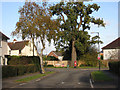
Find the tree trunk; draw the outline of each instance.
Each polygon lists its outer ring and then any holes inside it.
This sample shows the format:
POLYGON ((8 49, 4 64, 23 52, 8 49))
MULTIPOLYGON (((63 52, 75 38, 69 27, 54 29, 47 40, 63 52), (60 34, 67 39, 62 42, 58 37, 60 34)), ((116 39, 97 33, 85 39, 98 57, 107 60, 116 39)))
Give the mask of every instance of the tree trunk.
POLYGON ((33 57, 34 55, 34 37, 32 38, 33 44, 33 57))
POLYGON ((43 50, 41 50, 41 54, 39 55, 40 61, 40 69, 41 67, 40 73, 44 74, 45 72, 44 68, 43 67, 43 60, 42 56, 43 50))
POLYGON ((74 61, 76 61, 76 56, 77 58, 76 51, 75 44, 75 40, 73 40, 72 43, 72 56, 71 54, 72 58, 71 56, 72 60, 71 66, 74 66, 74 61))
MULTIPOLYGON (((40 60, 40 73, 43 73, 41 74, 45 73, 45 71, 43 67, 43 61, 42 56, 44 48, 42 48, 40 55, 37 50, 37 46, 36 48, 35 44, 33 44, 37 52, 37 56, 39 56, 40 60)), ((32 38, 32 40, 33 40, 33 39, 32 38)))

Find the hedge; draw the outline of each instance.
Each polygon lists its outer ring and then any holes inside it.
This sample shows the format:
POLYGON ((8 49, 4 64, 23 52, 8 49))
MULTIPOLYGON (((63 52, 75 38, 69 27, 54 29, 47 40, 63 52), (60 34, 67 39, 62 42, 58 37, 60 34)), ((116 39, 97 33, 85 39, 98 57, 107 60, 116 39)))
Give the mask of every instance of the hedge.
POLYGON ((23 65, 13 66, 7 65, 9 66, 2 66, 2 78, 12 77, 17 76, 23 75, 28 73, 32 73, 36 72, 40 70, 40 67, 35 65, 23 65))
POLYGON ((8 65, 22 65, 35 64, 40 64, 40 60, 38 56, 8 56, 8 65))
POLYGON ((109 64, 109 69, 110 71, 119 75, 120 75, 120 61, 113 61, 109 62, 108 66, 109 64))
POLYGON ((44 62, 46 60, 57 60, 59 59, 53 56, 47 56, 47 58, 44 54, 43 58, 44 62))

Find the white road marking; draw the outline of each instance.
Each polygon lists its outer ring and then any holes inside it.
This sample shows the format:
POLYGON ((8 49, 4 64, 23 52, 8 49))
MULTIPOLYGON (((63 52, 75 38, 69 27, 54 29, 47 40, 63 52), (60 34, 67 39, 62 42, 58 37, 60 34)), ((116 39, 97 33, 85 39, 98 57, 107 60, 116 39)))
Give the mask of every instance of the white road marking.
MULTIPOLYGON (((24 85, 28 83, 23 83, 19 84, 20 85, 24 85)), ((18 85, 17 85, 15 86, 9 88, 16 88, 18 85)))
POLYGON ((90 81, 91 88, 95 88, 94 87, 92 83, 91 78, 90 81))
POLYGON ((35 81, 40 81, 42 79, 39 79, 35 81))
POLYGON ((64 82, 61 83, 64 84, 64 82))
POLYGON ((80 82, 77 83, 80 84, 80 82))
POLYGON ((19 85, 23 85, 27 83, 21 83, 23 84, 19 84, 19 85))

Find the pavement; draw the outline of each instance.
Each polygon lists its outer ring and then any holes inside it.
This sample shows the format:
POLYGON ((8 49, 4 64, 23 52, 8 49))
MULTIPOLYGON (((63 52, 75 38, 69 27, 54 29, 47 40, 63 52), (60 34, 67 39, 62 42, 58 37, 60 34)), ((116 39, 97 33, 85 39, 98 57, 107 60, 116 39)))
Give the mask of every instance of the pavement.
POLYGON ((120 90, 119 77, 115 75, 110 73, 108 70, 109 69, 102 69, 104 72, 113 78, 113 81, 111 82, 91 82, 90 75, 91 72, 94 71, 99 70, 97 69, 83 69, 75 68, 77 69, 71 68, 70 69, 64 68, 48 68, 45 70, 49 71, 53 71, 57 72, 51 75, 49 75, 43 78, 43 77, 36 79, 26 83, 16 83, 15 80, 21 79, 27 77, 35 75, 40 74, 39 72, 31 74, 28 74, 23 76, 13 77, 7 78, 2 80, 2 88, 4 89, 13 88, 11 89, 16 88, 74 88, 72 89, 77 88, 111 88, 120 90))

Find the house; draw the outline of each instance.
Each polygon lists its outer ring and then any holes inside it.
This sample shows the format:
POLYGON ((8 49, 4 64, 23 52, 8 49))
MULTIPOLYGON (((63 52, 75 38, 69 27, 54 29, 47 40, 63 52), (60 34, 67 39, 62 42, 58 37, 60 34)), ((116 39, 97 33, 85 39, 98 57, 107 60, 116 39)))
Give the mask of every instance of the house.
POLYGON ((51 51, 48 55, 48 56, 52 56, 58 58, 61 62, 63 59, 62 53, 54 51, 51 51))
POLYGON ((7 64, 7 58, 4 57, 7 55, 8 55, 8 49, 7 40, 9 40, 9 37, 8 37, 4 34, 1 32, 0 33, 0 65, 6 64, 5 65, 7 64))
POLYGON ((107 45, 102 48, 103 52, 103 59, 105 60, 109 60, 113 59, 116 60, 120 60, 120 37, 118 38, 107 45))
POLYGON ((33 48, 33 44, 30 40, 18 41, 15 39, 14 38, 13 42, 8 42, 9 49, 8 47, 9 51, 9 55, 13 56, 11 55, 22 56, 33 56, 34 53, 34 56, 37 56, 37 51, 34 46, 34 50, 33 48))

